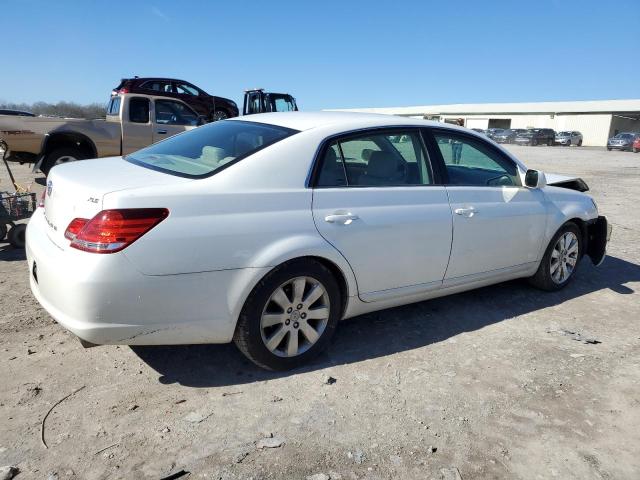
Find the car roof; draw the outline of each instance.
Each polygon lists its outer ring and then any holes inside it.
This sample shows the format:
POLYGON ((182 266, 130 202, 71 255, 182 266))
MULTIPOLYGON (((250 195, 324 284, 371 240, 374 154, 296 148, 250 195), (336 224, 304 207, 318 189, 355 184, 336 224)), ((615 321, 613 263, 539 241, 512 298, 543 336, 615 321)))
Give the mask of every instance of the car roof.
POLYGON ((321 111, 319 112, 272 112, 232 118, 228 121, 246 121, 269 124, 302 131, 325 126, 335 126, 337 130, 354 130, 360 128, 382 127, 389 126, 431 126, 440 127, 444 126, 469 132, 470 130, 453 125, 437 122, 385 114, 346 112, 321 111))

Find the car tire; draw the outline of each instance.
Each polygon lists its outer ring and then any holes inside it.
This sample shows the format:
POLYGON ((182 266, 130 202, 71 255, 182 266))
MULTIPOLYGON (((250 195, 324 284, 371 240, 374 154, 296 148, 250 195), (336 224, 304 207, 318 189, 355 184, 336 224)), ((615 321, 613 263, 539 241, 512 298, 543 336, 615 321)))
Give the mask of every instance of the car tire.
POLYGON ((577 144, 578 147, 582 146, 582 140, 579 140, 577 144))
POLYGON ((325 349, 334 333, 341 315, 343 301, 337 281, 330 270, 319 262, 309 259, 300 259, 287 262, 268 273, 254 288, 245 303, 239 317, 233 339, 238 348, 247 358, 260 367, 270 370, 286 370, 301 366, 325 349), (312 320, 310 312, 315 312, 312 320))
POLYGON ((633 153, 638 153, 640 150, 640 149, 639 149, 635 147, 633 149, 633 153))
POLYGON ((536 139, 532 139, 530 143, 531 146, 537 146, 538 143, 536 139))
POLYGON ((80 150, 72 148, 61 148, 55 150, 48 154, 46 156, 40 168, 41 172, 47 176, 48 176, 50 170, 55 166, 60 164, 84 159, 85 157, 80 150))
POLYGON ((223 120, 231 117, 230 116, 225 110, 219 109, 221 110, 215 110, 212 117, 212 121, 216 121, 223 120))
POLYGON ((6 224, 2 223, 1 225, 0 223, 0 241, 3 241, 6 237, 8 231, 7 228, 6 224))
POLYGON ((612 149, 608 147, 607 146, 607 151, 611 151, 612 149))
POLYGON ((529 282, 535 287, 547 291, 556 291, 565 287, 573 277, 578 266, 583 253, 582 233, 579 227, 573 222, 567 222, 559 229, 550 242, 535 274, 529 278, 529 282))
POLYGON ((553 146, 554 144, 554 140, 552 139, 548 139, 547 142, 547 146, 553 146))
POLYGON ((26 224, 17 224, 10 229, 8 233, 8 240, 11 245, 15 248, 19 249, 23 249, 25 246, 25 240, 26 224))

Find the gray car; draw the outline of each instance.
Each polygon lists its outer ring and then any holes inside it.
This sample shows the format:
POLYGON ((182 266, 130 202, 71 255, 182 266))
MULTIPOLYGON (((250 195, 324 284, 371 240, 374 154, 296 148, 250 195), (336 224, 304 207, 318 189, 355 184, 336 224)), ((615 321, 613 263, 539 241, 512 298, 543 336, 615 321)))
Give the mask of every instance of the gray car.
POLYGON ((607 150, 610 151, 614 149, 617 150, 632 150, 634 141, 640 134, 633 132, 623 132, 617 134, 613 137, 608 140, 607 145, 607 150))
POLYGON ((578 131, 562 131, 555 134, 555 143, 565 146, 569 146, 574 145, 581 146, 583 141, 583 135, 578 131))

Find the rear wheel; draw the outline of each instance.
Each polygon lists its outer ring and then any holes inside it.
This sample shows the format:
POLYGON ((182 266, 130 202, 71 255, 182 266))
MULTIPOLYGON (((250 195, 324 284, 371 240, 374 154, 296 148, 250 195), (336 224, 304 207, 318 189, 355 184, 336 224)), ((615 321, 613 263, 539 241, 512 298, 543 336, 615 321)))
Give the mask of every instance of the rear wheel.
POLYGON ((53 151, 46 156, 40 168, 40 169, 47 177, 49 172, 54 166, 74 161, 80 160, 86 158, 80 150, 72 148, 61 148, 53 151))
MULTIPOLYGON (((548 139, 547 142, 547 146, 553 146, 554 144, 554 140, 552 139, 548 139)), ((570 143, 569 144, 570 146, 570 143)))
POLYGON ((6 238, 7 232, 7 226, 3 223, 1 224, 0 225, 0 241, 2 241, 6 238))
POLYGON ((316 261, 301 259, 286 263, 269 273, 254 289, 247 300, 240 315, 234 336, 234 342, 243 354, 257 365, 270 370, 285 370, 300 366, 318 354, 326 347, 336 328, 340 316, 342 300, 337 282, 331 272, 323 265, 316 261))
POLYGON ((578 141, 577 145, 578 147, 582 146, 582 140, 581 139, 579 140, 578 141))
POLYGON ((17 224, 10 229, 8 235, 8 239, 10 244, 15 248, 19 248, 21 249, 25 247, 25 240, 26 224, 17 224))
POLYGON ((549 244, 546 250, 536 274, 529 279, 530 283, 536 287, 543 290, 552 291, 559 290, 568 284, 574 273, 582 256, 583 251, 581 231, 577 225, 571 222, 568 222, 560 228, 549 244))
POLYGON ((538 143, 536 139, 532 139, 530 143, 532 147, 533 146, 537 146, 538 143))

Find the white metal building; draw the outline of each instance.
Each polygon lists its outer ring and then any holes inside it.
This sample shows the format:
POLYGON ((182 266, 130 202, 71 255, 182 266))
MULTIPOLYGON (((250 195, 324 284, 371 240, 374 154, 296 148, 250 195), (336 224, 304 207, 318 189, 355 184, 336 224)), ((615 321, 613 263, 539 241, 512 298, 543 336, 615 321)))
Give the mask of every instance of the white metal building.
POLYGON ((562 102, 515 103, 462 104, 380 108, 343 109, 340 111, 350 111, 389 114, 447 122, 462 118, 467 128, 551 128, 557 131, 576 130, 583 134, 583 146, 605 146, 608 138, 620 132, 640 132, 640 99, 625 100, 574 101, 562 102))

